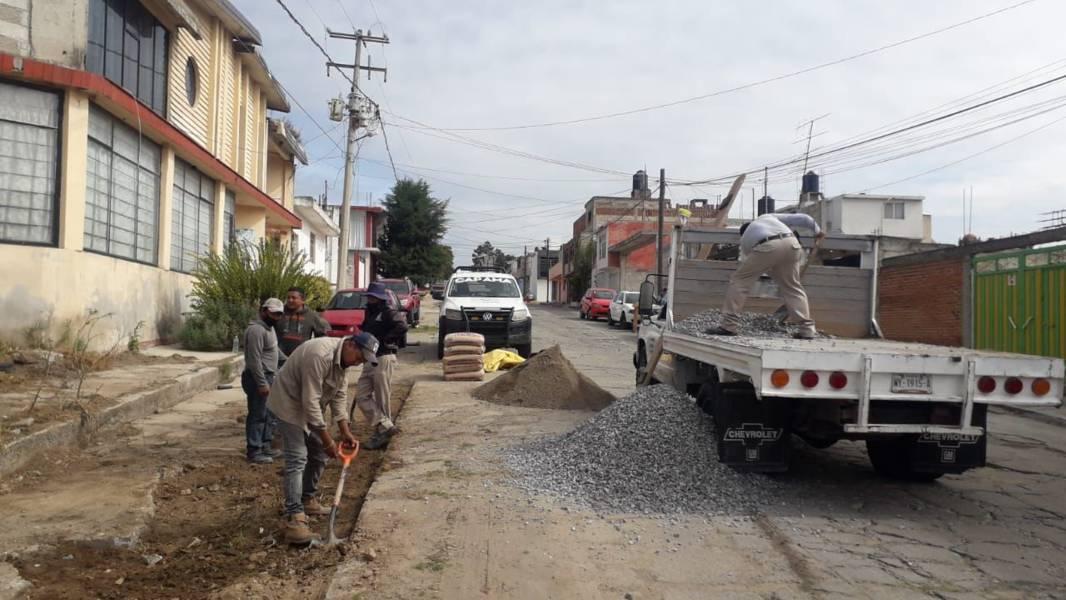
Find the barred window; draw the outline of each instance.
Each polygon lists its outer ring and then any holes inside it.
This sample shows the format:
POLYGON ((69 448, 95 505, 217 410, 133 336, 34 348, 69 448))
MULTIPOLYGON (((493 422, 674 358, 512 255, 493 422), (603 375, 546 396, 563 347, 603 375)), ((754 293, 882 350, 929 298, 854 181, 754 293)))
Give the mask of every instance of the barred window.
POLYGON ((58 199, 57 177, 58 161, 58 132, 60 117, 60 103, 58 94, 0 81, 0 241, 21 243, 54 245, 56 241, 56 219, 58 199))
POLYGON ((125 89, 157 113, 164 114, 166 102, 167 48, 167 31, 138 0, 89 0, 89 25, 86 61, 87 70, 101 75, 125 89))
POLYGON ((95 105, 90 106, 89 121, 88 159, 85 218, 84 249, 91 251, 154 265, 157 259, 157 231, 160 188, 160 146, 140 134, 95 105))
POLYGON ((215 182, 191 165, 180 159, 175 159, 175 168, 172 203, 171 270, 189 273, 194 270, 200 257, 209 253, 211 248, 211 234, 213 226, 215 182))

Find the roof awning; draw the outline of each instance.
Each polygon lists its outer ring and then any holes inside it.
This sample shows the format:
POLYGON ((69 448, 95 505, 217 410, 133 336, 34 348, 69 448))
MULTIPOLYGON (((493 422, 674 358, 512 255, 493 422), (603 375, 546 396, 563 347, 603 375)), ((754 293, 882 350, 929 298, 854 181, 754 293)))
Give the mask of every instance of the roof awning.
POLYGON ((172 29, 179 27, 186 29, 198 40, 203 39, 206 30, 204 25, 189 6, 185 0, 142 0, 147 9, 160 20, 165 27, 172 29))
POLYGON ((284 121, 278 119, 268 118, 272 141, 276 144, 283 150, 305 165, 308 165, 308 159, 305 151, 297 137, 284 121))
POLYGON ((272 75, 264 59, 257 49, 238 39, 234 41, 234 47, 242 58, 242 62, 249 69, 251 77, 262 87, 267 97, 267 107, 273 110, 288 113, 291 109, 281 85, 272 75))
POLYGON ((314 230, 328 236, 339 236, 340 232, 339 228, 321 208, 317 203, 310 199, 302 198, 298 198, 295 202, 294 210, 301 219, 314 230))
MULTIPOLYGON (((655 242, 657 234, 648 232, 639 232, 632 235, 628 238, 609 247, 610 252, 629 253, 635 250, 655 242)), ((665 238, 666 232, 663 233, 665 238)))

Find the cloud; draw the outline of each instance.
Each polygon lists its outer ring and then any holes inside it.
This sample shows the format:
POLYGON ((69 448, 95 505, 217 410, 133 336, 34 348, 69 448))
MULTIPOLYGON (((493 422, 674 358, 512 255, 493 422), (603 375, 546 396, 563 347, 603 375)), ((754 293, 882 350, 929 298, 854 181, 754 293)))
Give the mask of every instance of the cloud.
MULTIPOLYGON (((375 64, 389 66, 389 83, 361 80, 362 88, 391 112, 440 127, 492 127, 560 120, 624 110, 689 97, 809 67, 951 24, 1009 5, 1008 0, 945 3, 826 0, 811 2, 710 3, 693 0, 658 2, 538 2, 383 0, 345 3, 356 24, 390 35, 391 45, 367 49, 375 64)), ((1062 58, 1058 40, 1066 5, 1040 0, 994 17, 894 49, 776 83, 656 111, 576 125, 512 131, 465 132, 461 135, 527 152, 628 173, 646 167, 652 174, 665 167, 668 177, 694 179, 753 168, 803 151, 801 122, 828 113, 817 125, 814 146, 836 143, 975 92, 1062 58)), ((589 196, 628 189, 629 175, 605 175, 531 161, 439 139, 436 132, 398 127, 411 124, 387 115, 392 156, 405 173, 425 176, 438 196, 451 199, 453 229, 447 239, 462 257, 484 238, 512 252, 551 236, 553 245, 566 239, 589 196), (448 182, 548 201, 540 202, 478 191, 448 182), (414 166, 466 173, 421 172, 414 166), (485 222, 494 215, 511 220, 485 222)), ((1062 124, 942 171, 876 192, 926 195, 925 211, 933 214, 935 238, 952 242, 960 235, 961 189, 975 188, 975 232, 984 237, 1034 229, 1041 210, 1051 210, 1063 191, 1057 166, 1066 144, 1062 124)), ((326 79, 323 59, 273 1, 234 0, 265 37, 263 51, 276 76, 325 129, 335 126, 326 116, 326 99, 346 92, 347 84, 338 74, 326 79)), ((856 191, 923 172, 994 145, 1066 113, 1061 111, 904 159, 833 173, 863 162, 816 161, 827 195, 856 191)), ((298 172, 298 193, 319 194, 327 181, 331 198, 340 201, 343 127, 332 132, 332 142, 295 106, 292 118, 302 129, 314 163, 298 172)), ((357 203, 386 194, 393 180, 380 134, 362 144, 357 203)), ((336 0, 308 0, 332 29, 351 29, 336 0)), ((971 117, 975 119, 1065 94, 1065 83, 971 117)), ((324 42, 324 25, 303 0, 285 0, 316 38, 324 42)), ((798 174, 776 177, 769 190, 777 199, 792 200, 798 191, 798 174)), ((671 198, 714 197, 723 187, 669 187, 671 198)), ((351 61, 352 43, 329 39, 327 49, 338 62, 351 61)), ((1066 73, 1066 63, 1046 75, 1066 73)))

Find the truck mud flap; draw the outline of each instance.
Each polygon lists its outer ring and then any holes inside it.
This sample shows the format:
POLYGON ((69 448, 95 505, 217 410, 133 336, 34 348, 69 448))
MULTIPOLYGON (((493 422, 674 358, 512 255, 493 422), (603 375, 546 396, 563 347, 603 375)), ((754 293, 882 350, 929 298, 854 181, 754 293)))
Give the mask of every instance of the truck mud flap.
MULTIPOLYGON (((960 473, 968 469, 986 466, 987 435, 937 434, 926 433, 917 435, 911 448, 913 471, 921 472, 960 473)), ((972 424, 987 429, 987 405, 975 405, 972 424)))
POLYGON ((789 405, 785 399, 757 399, 749 383, 722 383, 713 411, 718 442, 718 460, 738 470, 765 472, 779 472, 787 470, 790 445, 789 416, 789 405))

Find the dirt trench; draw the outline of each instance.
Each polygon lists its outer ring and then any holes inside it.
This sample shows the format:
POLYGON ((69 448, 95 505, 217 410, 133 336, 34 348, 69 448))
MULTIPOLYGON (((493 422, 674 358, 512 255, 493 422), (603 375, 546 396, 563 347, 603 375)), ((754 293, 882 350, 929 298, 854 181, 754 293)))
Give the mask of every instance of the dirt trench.
MULTIPOLYGON (((278 529, 281 519, 280 461, 261 467, 249 467, 240 451, 243 428, 232 425, 243 420, 244 404, 230 403, 221 418, 228 421, 226 443, 235 450, 182 461, 172 450, 158 457, 162 477, 153 494, 154 512, 140 538, 130 547, 112 543, 64 541, 9 560, 32 585, 27 598, 149 598, 214 599, 259 598, 276 599, 321 597, 328 587, 334 568, 350 553, 360 551, 350 542, 331 547, 290 548, 281 541, 278 529)), ((338 536, 349 537, 354 531, 363 501, 382 463, 384 451, 362 450, 350 467, 337 522, 338 536)), ((400 359, 410 364, 395 377, 392 412, 398 413, 425 367, 425 348, 413 348, 400 359)), ((37 478, 60 477, 65 470, 94 468, 100 461, 153 460, 149 457, 122 456, 73 455, 67 460, 33 468, 37 478)), ((323 475, 319 496, 325 504, 332 500, 340 470, 332 461, 323 475)), ((358 438, 367 440, 371 432, 363 420, 358 418, 353 430, 358 438)), ((324 538, 328 525, 327 517, 312 518, 312 528, 324 538)), ((209 445, 220 440, 195 440, 209 445)), ((127 429, 119 435, 135 435, 127 429)))

